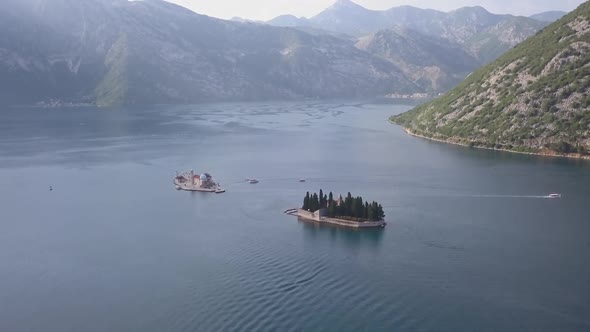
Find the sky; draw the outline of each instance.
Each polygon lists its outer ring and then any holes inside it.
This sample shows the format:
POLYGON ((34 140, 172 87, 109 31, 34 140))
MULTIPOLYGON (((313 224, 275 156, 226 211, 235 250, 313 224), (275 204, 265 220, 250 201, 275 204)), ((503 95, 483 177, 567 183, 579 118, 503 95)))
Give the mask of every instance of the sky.
MULTIPOLYGON (((292 14, 296 16, 311 17, 333 4, 336 0, 167 0, 188 8, 198 13, 220 18, 228 19, 235 16, 255 20, 268 20, 283 14, 292 14)), ((526 16, 550 10, 556 10, 571 11, 586 0, 443 0, 352 0, 358 4, 369 9, 382 10, 401 5, 410 5, 422 8, 436 9, 446 11, 452 10, 465 6, 474 6, 479 5, 494 13, 503 14, 525 15, 526 16)))

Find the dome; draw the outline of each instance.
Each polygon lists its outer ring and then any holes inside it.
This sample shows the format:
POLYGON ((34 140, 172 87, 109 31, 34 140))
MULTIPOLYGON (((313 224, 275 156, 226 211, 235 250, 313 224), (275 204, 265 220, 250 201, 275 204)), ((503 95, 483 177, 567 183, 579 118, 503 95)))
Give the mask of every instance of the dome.
POLYGON ((206 181, 207 180, 207 176, 205 174, 201 174, 203 175, 200 175, 200 180, 202 181, 206 181))

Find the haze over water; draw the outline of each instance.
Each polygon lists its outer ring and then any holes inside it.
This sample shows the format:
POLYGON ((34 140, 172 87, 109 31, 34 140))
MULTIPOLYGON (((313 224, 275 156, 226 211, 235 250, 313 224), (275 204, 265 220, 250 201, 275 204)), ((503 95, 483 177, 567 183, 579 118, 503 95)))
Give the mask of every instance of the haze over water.
POLYGON ((413 138, 386 121, 388 117, 411 107, 344 102, 287 103, 226 104, 110 110, 84 109, 5 109, 0 112, 0 328, 4 331, 445 331, 590 331, 590 162, 544 158, 457 147, 413 138), (283 214, 283 210, 301 205, 305 192, 322 190, 359 195, 383 204, 389 225, 383 230, 361 232, 303 223, 283 214), (211 173, 228 192, 221 195, 177 192, 171 182, 177 170, 188 169, 211 173), (564 194, 559 201, 541 198, 552 191, 564 194), (257 186, 244 182, 244 178, 259 178, 257 186))

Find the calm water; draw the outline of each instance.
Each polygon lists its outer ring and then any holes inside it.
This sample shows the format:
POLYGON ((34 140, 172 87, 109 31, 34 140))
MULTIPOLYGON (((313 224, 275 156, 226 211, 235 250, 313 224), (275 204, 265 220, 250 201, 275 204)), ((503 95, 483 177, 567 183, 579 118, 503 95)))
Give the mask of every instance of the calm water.
POLYGON ((303 102, 299 103, 226 104, 125 110, 67 109, 4 109, 0 113, 0 331, 509 331, 590 331, 590 163, 472 150, 412 138, 386 122, 388 116, 410 107, 372 104, 303 102), (339 193, 351 192, 383 203, 389 224, 385 230, 360 232, 302 223, 281 213, 284 209, 300 205, 305 191, 322 189, 339 193), (224 195, 196 194, 175 191, 171 182, 176 170, 209 171, 228 190, 224 195), (561 201, 537 198, 552 191, 563 193, 561 201), (258 185, 246 184, 243 179, 253 177, 261 179, 258 185))

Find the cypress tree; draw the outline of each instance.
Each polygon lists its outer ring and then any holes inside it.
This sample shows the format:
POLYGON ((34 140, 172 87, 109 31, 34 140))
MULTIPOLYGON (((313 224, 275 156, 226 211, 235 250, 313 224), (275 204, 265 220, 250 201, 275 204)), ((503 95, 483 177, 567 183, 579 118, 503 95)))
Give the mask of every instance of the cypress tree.
POLYGON ((305 196, 303 201, 303 205, 302 209, 305 210, 309 210, 310 196, 308 191, 306 195, 307 196, 305 196))
POLYGON ((352 213, 352 196, 350 192, 348 192, 347 196, 345 199, 345 209, 346 215, 351 215, 352 213))
POLYGON ((363 218, 364 210, 364 205, 362 197, 359 196, 357 199, 357 205, 355 213, 357 218, 363 218))
POLYGON ((384 210, 383 212, 383 208, 380 203, 378 206, 378 220, 383 220, 385 217, 384 210))
POLYGON ((329 203, 328 210, 328 216, 332 218, 335 217, 336 213, 336 205, 334 201, 330 201, 329 203))
POLYGON ((374 201, 375 209, 374 221, 378 221, 380 216, 379 215, 379 205, 376 201, 375 203, 374 201))
MULTIPOLYGON (((334 195, 331 191, 328 196, 324 194, 321 188, 320 192, 311 194, 307 191, 303 201, 303 209, 311 212, 315 212, 323 208, 327 209, 327 215, 332 218, 337 217, 350 217, 359 219, 362 221, 370 220, 371 221, 382 221, 385 217, 382 205, 374 201, 371 203, 364 201, 361 196, 353 197, 350 191, 341 205, 338 200, 334 200, 334 195)), ((340 199, 343 199, 340 194, 340 199)))
POLYGON ((314 193, 311 200, 311 212, 314 212, 318 210, 319 208, 319 199, 317 193, 314 193))

